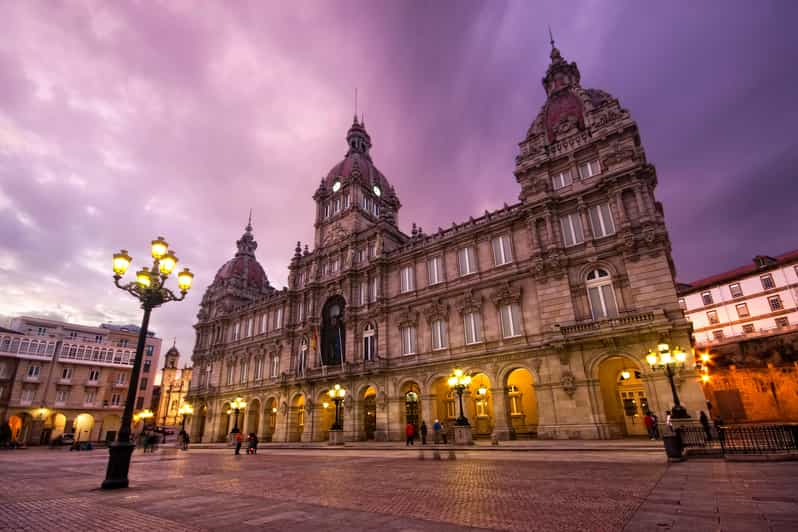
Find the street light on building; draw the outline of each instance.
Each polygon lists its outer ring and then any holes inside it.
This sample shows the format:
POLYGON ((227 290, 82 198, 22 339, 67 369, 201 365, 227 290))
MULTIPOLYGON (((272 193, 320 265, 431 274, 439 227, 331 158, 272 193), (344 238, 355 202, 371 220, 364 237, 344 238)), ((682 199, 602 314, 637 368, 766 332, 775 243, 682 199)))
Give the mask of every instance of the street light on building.
POLYGON ((184 403, 179 409, 179 413, 180 413, 182 417, 181 424, 181 430, 185 432, 185 424, 187 415, 193 415, 193 409, 192 405, 188 403, 184 403))
POLYGON ((240 432, 238 425, 238 418, 239 414, 242 409, 246 408, 247 404, 243 399, 239 397, 234 400, 230 403, 231 410, 227 412, 235 414, 234 422, 234 426, 230 434, 235 434, 240 432))
POLYGON ((143 268, 136 273, 136 281, 122 285, 120 281, 130 265, 132 259, 124 249, 113 255, 114 282, 117 287, 127 292, 140 301, 144 313, 139 333, 137 347, 120 428, 117 438, 109 447, 109 460, 106 477, 102 484, 103 489, 125 488, 129 486, 128 475, 131 456, 135 445, 130 439, 134 405, 137 393, 150 315, 152 310, 167 302, 183 300, 192 284, 193 275, 188 268, 177 274, 180 296, 165 287, 167 279, 177 266, 178 260, 162 236, 151 242, 151 252, 153 263, 151 268, 143 268))
POLYGON ((334 422, 330 430, 335 431, 339 431, 343 430, 343 425, 341 417, 341 404, 343 401, 346 394, 346 390, 342 388, 339 384, 335 384, 328 392, 329 397, 331 398, 335 405, 335 417, 334 422))
POLYGON ((674 405, 671 410, 671 417, 674 419, 686 419, 690 417, 685 409, 680 402, 674 381, 674 368, 681 369, 685 364, 687 358, 687 354, 677 346, 671 349, 670 345, 663 341, 658 344, 657 351, 651 350, 646 356, 646 360, 653 371, 664 368, 667 377, 671 388, 674 405))
POLYGON ((455 425, 464 426, 469 426, 468 420, 464 414, 462 398, 463 393, 471 383, 471 375, 465 375, 461 369, 454 369, 454 371, 447 381, 449 386, 458 394, 460 415, 455 421, 455 425))

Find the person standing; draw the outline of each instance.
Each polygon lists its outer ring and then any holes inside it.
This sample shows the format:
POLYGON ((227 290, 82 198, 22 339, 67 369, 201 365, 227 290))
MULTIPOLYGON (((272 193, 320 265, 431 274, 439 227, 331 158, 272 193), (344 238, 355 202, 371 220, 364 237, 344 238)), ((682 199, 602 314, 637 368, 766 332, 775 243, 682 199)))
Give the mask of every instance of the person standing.
POLYGON ((441 424, 438 419, 435 419, 433 426, 434 440, 434 444, 438 444, 440 441, 441 424))
POLYGON ((652 421, 652 430, 654 438, 655 439, 660 439, 660 436, 658 422, 658 417, 655 413, 651 413, 652 421))
POLYGON ((441 421, 441 433, 443 440, 443 444, 448 444, 448 438, 445 425, 441 421))
POLYGON ((420 431, 422 441, 422 445, 426 445, 426 441, 428 430, 425 421, 422 420, 420 431))
POLYGON ((650 412, 646 412, 644 419, 644 424, 648 434, 650 440, 654 440, 653 431, 653 419, 650 412))
POLYGON ((699 421, 705 432, 707 442, 712 441, 712 434, 711 429, 709 423, 709 419, 707 415, 706 415, 704 411, 700 411, 699 421))
POLYGON ((235 447, 235 455, 240 455, 240 450, 242 446, 243 438, 242 434, 240 431, 234 434, 236 435, 234 436, 236 444, 235 447))
POLYGON ((406 426, 406 446, 414 445, 414 428, 412 423, 408 422, 406 426))

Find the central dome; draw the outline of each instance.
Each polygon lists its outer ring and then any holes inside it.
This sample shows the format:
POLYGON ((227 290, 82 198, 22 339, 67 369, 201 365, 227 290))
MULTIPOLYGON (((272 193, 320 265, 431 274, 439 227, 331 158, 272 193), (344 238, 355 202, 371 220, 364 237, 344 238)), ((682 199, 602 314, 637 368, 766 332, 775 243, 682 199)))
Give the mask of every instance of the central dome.
POLYGON ((377 185, 383 191, 389 190, 390 186, 384 175, 377 169, 372 160, 369 151, 372 145, 370 137, 366 130, 364 121, 358 122, 356 115, 347 135, 347 141, 349 148, 344 159, 333 167, 328 173, 324 180, 324 185, 327 189, 331 189, 336 181, 357 178, 370 187, 377 185))
POLYGON ((242 237, 236 242, 238 250, 234 257, 225 263, 218 271, 214 279, 214 284, 221 284, 232 283, 238 285, 242 288, 252 288, 258 291, 271 288, 266 273, 255 257, 254 252, 257 247, 257 243, 253 237, 251 224, 248 224, 242 237))

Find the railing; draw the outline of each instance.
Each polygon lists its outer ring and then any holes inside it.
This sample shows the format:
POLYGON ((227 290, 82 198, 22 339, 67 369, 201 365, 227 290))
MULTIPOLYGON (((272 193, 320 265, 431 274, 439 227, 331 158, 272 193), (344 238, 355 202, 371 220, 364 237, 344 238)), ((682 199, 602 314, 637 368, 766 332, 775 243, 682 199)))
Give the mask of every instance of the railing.
POLYGON ((725 455, 747 455, 792 453, 798 451, 798 425, 774 425, 741 425, 713 427, 689 426, 679 427, 677 430, 683 446, 688 449, 714 449, 725 455))
POLYGON ((647 312, 638 312, 623 314, 615 317, 568 324, 559 326, 559 330, 563 336, 578 334, 638 325, 655 321, 657 314, 653 311, 647 312))

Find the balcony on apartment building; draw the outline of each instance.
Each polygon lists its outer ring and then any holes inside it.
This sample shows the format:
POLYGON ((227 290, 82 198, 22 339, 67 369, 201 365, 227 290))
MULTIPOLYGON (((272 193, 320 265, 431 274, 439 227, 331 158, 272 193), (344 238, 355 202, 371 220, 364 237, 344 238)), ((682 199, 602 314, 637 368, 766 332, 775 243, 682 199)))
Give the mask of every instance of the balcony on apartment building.
POLYGON ((96 365, 122 367, 132 367, 135 357, 135 351, 129 348, 120 348, 94 342, 84 341, 72 339, 68 339, 63 342, 58 352, 58 359, 62 361, 66 361, 96 365))

